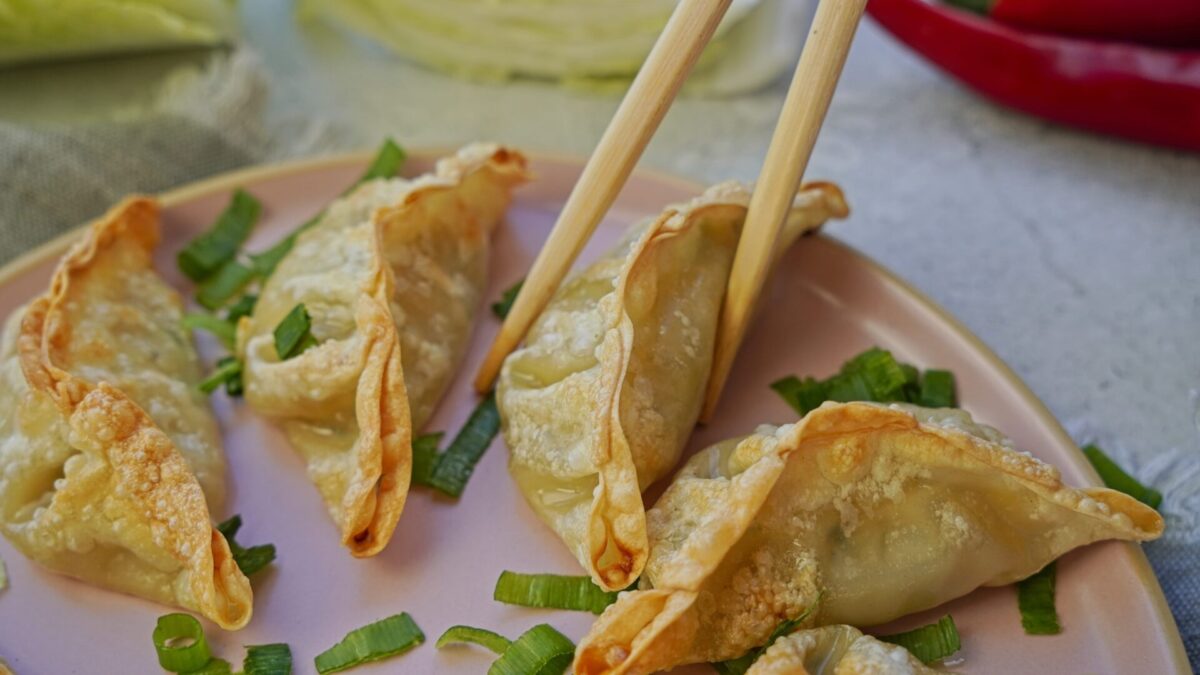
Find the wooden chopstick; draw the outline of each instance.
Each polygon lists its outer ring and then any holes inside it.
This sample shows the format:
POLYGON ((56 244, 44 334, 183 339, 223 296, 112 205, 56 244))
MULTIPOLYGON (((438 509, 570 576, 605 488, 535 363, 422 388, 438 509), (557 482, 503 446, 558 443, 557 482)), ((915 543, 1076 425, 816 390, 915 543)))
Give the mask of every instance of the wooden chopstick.
POLYGON ((867 0, 821 0, 819 4, 771 141, 763 167, 753 193, 733 264, 718 328, 713 366, 707 389, 702 421, 711 419, 771 264, 772 254, 781 226, 794 199, 847 56, 855 32, 867 0))
POLYGON ((637 75, 569 196, 552 231, 535 260, 519 293, 476 376, 475 387, 480 394, 489 390, 505 358, 519 344, 532 323, 544 308, 623 186, 700 54, 712 36, 732 0, 681 0, 637 75))

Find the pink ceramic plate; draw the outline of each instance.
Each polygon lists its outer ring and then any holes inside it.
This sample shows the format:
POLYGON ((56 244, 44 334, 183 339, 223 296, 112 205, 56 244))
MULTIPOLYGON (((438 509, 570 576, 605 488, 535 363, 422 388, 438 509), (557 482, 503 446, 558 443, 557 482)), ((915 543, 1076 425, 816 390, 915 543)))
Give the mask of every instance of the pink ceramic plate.
MULTIPOLYGON (((234 634, 206 625, 215 653, 239 665, 245 644, 290 643, 297 673, 314 672, 312 658, 357 626, 402 611, 410 612, 426 633, 427 643, 403 657, 360 668, 365 673, 483 673, 493 657, 475 648, 434 649, 432 642, 449 626, 462 623, 492 629, 511 637, 538 623, 549 622, 576 640, 584 634, 594 617, 587 614, 508 607, 491 600, 493 585, 501 570, 579 574, 579 567, 554 535, 535 518, 508 476, 503 441, 494 442, 458 503, 415 489, 389 548, 375 559, 355 560, 345 552, 299 457, 290 450, 281 434, 221 393, 213 401, 223 427, 233 490, 225 515, 240 513, 246 522, 238 538, 245 544, 275 542, 278 563, 255 579, 255 612, 250 626, 234 634)), ((766 307, 744 346, 715 423, 697 431, 691 449, 752 429, 757 423, 793 421, 794 415, 767 385, 786 373, 829 375, 846 357, 877 344, 918 365, 950 368, 957 374, 963 405, 983 421, 1007 431, 1022 448, 1060 467, 1068 483, 1097 484, 1097 477, 1057 423, 1025 386, 980 342, 944 312, 882 268, 830 237, 806 238, 790 252, 768 290, 766 307)), ((1055 638, 1023 635, 1012 588, 987 589, 887 628, 905 628, 952 612, 965 642, 959 669, 972 673, 1186 673, 1187 667, 1180 638, 1143 553, 1134 545, 1106 542, 1069 554, 1058 568, 1058 609, 1066 630, 1055 638)), ((0 554, 7 563, 12 587, 0 594, 0 653, 20 675, 158 673, 150 636, 156 617, 172 609, 96 588, 40 570, 0 538, 0 554)), ((320 209, 354 179, 366 161, 364 155, 240 172, 165 194, 164 241, 157 256, 160 269, 182 290, 187 288, 174 263, 176 250, 215 219, 235 186, 246 187, 265 203, 265 214, 250 249, 262 248, 320 209)), ((493 298, 524 274, 580 171, 579 160, 539 156, 533 164, 539 179, 521 191, 496 239, 489 296, 493 298)), ((613 243, 628 223, 696 193, 699 187, 677 179, 644 174, 633 177, 581 259, 588 260, 613 243)), ((5 315, 43 289, 68 240, 60 238, 0 271, 0 315, 5 315)), ((476 402, 469 383, 499 323, 482 307, 470 354, 428 430, 457 430, 476 402)), ((430 169, 430 154, 409 161, 406 174, 430 169)), ((199 346, 207 359, 216 357, 215 344, 204 337, 199 346)), ((688 673, 712 672, 696 665, 688 673)))

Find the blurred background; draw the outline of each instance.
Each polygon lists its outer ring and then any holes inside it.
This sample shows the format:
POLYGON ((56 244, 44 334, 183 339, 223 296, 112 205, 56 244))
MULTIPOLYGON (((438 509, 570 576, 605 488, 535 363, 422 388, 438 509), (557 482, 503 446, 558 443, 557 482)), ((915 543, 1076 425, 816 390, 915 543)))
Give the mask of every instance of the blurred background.
MULTIPOLYGON (((807 175, 837 181, 846 191, 855 215, 830 231, 897 272, 950 310, 1004 358, 1082 442, 1097 440, 1141 479, 1165 492, 1168 535, 1147 547, 1176 612, 1194 664, 1200 660, 1200 580, 1195 577, 1200 496, 1200 4, 1192 0, 1143 0, 1130 18, 1131 0, 1049 2, 957 0, 954 7, 911 0, 872 0, 871 18, 864 19, 807 175)), ((628 83, 673 7, 672 0, 195 0, 34 0, 0 4, 0 264, 103 211, 125 192, 161 190, 239 166, 372 146, 388 134, 410 147, 451 146, 475 139, 497 140, 529 150, 586 155, 598 140, 628 83)), ((813 10, 810 0, 735 0, 726 21, 641 163, 704 182, 755 178, 813 10)))

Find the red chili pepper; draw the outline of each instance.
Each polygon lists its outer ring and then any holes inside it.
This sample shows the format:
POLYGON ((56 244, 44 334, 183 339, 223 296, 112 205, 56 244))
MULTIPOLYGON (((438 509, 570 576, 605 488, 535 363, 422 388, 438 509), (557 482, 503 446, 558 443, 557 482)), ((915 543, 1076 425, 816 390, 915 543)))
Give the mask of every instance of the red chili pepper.
POLYGON ((959 80, 997 102, 1054 121, 1150 143, 1200 151, 1200 51, 1171 50, 1023 32, 961 10, 933 5, 922 0, 869 0, 868 13, 898 39, 959 80))
POLYGON ((1164 46, 1200 46, 1200 0, 946 0, 951 4, 985 15, 1002 22, 1021 27, 1048 32, 1111 40, 1131 41, 1164 46))

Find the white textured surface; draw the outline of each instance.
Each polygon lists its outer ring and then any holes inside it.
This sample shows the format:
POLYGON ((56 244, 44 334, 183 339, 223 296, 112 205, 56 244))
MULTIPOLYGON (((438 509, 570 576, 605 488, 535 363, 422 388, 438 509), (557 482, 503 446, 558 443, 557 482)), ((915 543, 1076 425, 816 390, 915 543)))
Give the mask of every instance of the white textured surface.
MULTIPOLYGON (((855 213, 851 220, 831 230, 915 284, 957 316, 1005 359, 1061 419, 1086 418, 1145 460, 1168 447, 1200 454, 1191 389, 1200 387, 1200 157, 1109 140, 1056 127, 988 105, 918 60, 866 19, 807 174, 843 184, 855 213)), ((407 64, 382 49, 317 22, 296 21, 283 0, 245 3, 245 38, 262 54, 275 88, 270 109, 278 114, 310 113, 353 131, 347 145, 368 146, 390 133, 409 145, 453 145, 477 138, 494 139, 534 150, 586 153, 594 146, 618 99, 530 83, 483 85, 453 80, 407 64)), ((708 182, 755 177, 785 91, 782 83, 760 94, 725 100, 683 99, 675 103, 642 164, 708 182)))

